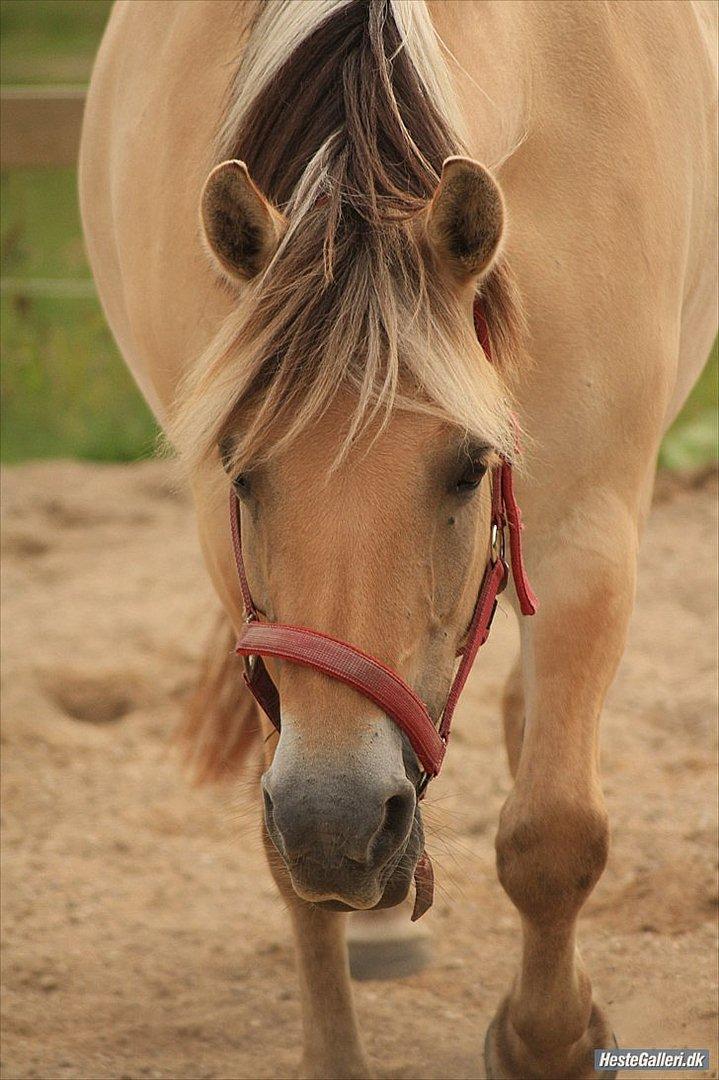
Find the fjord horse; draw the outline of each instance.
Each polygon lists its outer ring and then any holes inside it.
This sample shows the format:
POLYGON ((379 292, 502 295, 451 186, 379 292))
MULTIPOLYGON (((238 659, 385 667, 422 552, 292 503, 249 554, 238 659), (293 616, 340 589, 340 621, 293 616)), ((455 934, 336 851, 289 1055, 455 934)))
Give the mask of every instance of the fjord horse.
MULTIPOLYGON (((506 695, 505 738, 514 787, 501 813, 496 841, 498 877, 522 917, 522 969, 492 1023, 486 1046, 486 1071, 494 1077, 595 1077, 592 1050, 613 1043, 576 946, 576 918, 606 864, 608 828, 598 770, 598 719, 623 648, 633 600, 638 539, 648 510, 659 443, 703 367, 716 327, 713 4, 368 0, 244 3, 133 0, 116 4, 99 53, 87 104, 80 167, 81 205, 90 258, 106 315, 130 369, 189 470, 207 567, 235 631, 244 621, 225 508, 230 483, 240 500, 244 553, 253 595, 266 618, 315 628, 362 648, 400 674, 437 716, 444 700, 488 556, 489 472, 500 455, 515 456, 515 415, 525 447, 517 482, 525 519, 526 559, 542 607, 522 628, 521 654, 506 695), (471 325, 478 295, 492 344, 491 366, 471 325)), ((423 844, 415 755, 397 726, 365 697, 305 666, 267 661, 281 697, 282 735, 265 726, 264 829, 271 867, 294 922, 304 1017, 303 1076, 368 1077, 348 976, 342 910, 394 905, 406 897, 423 844)), ((228 639, 211 661, 186 734, 203 774, 236 776, 258 718, 228 639)))

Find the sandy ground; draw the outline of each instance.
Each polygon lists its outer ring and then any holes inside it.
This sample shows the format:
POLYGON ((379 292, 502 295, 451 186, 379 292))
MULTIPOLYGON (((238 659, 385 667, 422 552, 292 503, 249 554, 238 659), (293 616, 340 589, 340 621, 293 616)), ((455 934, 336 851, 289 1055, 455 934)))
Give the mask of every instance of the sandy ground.
MULTIPOLYGON (((299 1009, 286 919, 262 859, 252 787, 247 780, 222 793, 190 789, 177 766, 170 741, 214 607, 199 559, 190 507, 172 491, 167 464, 109 467, 56 463, 17 467, 4 473, 4 1027, 4 1077, 289 1078, 299 1057, 299 1009)), ((712 480, 687 489, 665 484, 654 510, 643 550, 638 602, 625 661, 608 701, 603 726, 603 772, 614 833, 609 866, 582 919, 583 948, 599 999, 608 1007, 621 1045, 711 1047, 716 1077, 715 947, 716 485, 712 480)), ((364 982, 356 988, 370 1053, 387 1078, 481 1078, 484 1031, 514 972, 518 954, 517 917, 494 877, 493 840, 498 812, 509 788, 500 737, 498 695, 514 649, 514 620, 500 617, 459 713, 446 775, 434 786, 427 813, 440 890, 428 920, 434 934, 434 963, 422 973, 393 983, 364 982)))

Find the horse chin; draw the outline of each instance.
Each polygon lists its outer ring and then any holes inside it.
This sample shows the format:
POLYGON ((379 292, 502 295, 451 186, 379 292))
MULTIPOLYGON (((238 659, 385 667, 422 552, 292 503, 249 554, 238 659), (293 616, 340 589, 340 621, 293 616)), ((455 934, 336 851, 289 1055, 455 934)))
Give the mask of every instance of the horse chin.
POLYGON ((387 883, 379 900, 373 905, 369 907, 361 907, 336 899, 321 900, 313 902, 313 906, 327 910, 339 912, 372 911, 388 908, 396 906, 406 899, 412 880, 411 876, 407 877, 406 871, 395 872, 387 883))
POLYGON ((417 815, 407 842, 403 849, 394 857, 389 866, 389 871, 383 885, 381 894, 376 903, 368 906, 354 905, 336 898, 314 901, 312 906, 338 912, 351 912, 359 910, 379 910, 393 907, 402 903, 407 897, 414 878, 415 868, 424 848, 423 832, 421 821, 417 815))

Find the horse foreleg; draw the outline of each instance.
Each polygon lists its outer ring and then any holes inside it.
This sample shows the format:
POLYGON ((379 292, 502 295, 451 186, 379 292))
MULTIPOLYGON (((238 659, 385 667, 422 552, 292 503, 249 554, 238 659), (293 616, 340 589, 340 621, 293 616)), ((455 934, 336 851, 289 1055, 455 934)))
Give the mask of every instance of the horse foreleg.
POLYGON ((291 916, 294 933, 303 1023, 304 1049, 300 1075, 307 1080, 341 1080, 348 1078, 370 1078, 371 1072, 361 1041, 353 999, 345 937, 346 916, 314 906, 300 899, 293 890, 286 871, 263 827, 263 834, 270 868, 291 916))
POLYGON ((581 534, 564 529, 561 542, 536 552, 532 572, 541 603, 539 613, 523 627, 526 721, 513 790, 503 808, 496 840, 498 874, 503 887, 522 916, 523 952, 520 973, 488 1032, 486 1052, 488 1074, 492 1077, 594 1077, 593 1049, 613 1046, 612 1032, 599 1008, 593 1003, 591 985, 575 946, 578 913, 602 872, 607 858, 608 826, 598 774, 598 720, 603 699, 622 653, 634 592, 636 527, 619 500, 607 497, 582 507, 574 519, 582 522, 581 534))

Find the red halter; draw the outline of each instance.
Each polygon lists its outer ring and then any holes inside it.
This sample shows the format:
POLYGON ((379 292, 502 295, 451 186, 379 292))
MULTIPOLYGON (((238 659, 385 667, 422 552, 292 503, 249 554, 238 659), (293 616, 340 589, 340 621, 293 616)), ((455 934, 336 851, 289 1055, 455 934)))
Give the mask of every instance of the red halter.
MULTIPOLYGON (((538 607, 524 568, 521 545, 521 515, 514 495, 511 463, 504 459, 492 470, 491 550, 464 646, 458 654, 461 658, 437 725, 424 703, 403 679, 383 663, 350 644, 308 628, 261 621, 248 584, 242 551, 239 501, 230 491, 230 520, 235 559, 242 592, 246 621, 237 641, 236 653, 245 658, 245 683, 278 732, 281 726, 280 695, 261 657, 269 656, 312 668, 345 683, 379 706, 405 733, 423 769, 417 789, 419 799, 423 797, 428 781, 439 773, 449 739, 453 714, 479 648, 487 640, 499 594, 505 588, 509 573, 505 558, 505 527, 509 530, 510 562, 522 615, 532 615, 538 607)), ((433 873, 427 852, 423 852, 414 875, 417 888, 413 920, 419 918, 432 903, 433 873)), ((491 359, 488 329, 478 302, 474 312, 476 333, 487 357, 491 359)))

